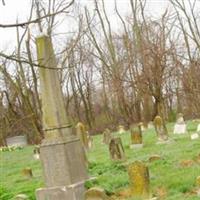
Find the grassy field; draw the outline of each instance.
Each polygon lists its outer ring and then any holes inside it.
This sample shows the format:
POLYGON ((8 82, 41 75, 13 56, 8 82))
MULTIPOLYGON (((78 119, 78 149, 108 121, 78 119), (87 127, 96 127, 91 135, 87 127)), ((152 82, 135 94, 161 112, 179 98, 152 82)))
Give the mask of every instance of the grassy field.
MULTIPOLYGON (((195 163, 189 167, 184 167, 180 166, 180 162, 184 160, 192 160, 196 158, 200 152, 200 140, 190 141, 190 134, 196 130, 197 123, 193 122, 187 122, 188 134, 184 136, 176 136, 172 134, 173 124, 168 124, 168 130, 173 141, 169 144, 156 145, 156 137, 153 129, 146 130, 143 135, 144 145, 143 149, 129 149, 130 141, 130 136, 129 132, 119 136, 121 136, 125 150, 127 161, 115 163, 110 160, 108 148, 107 146, 102 144, 102 136, 100 135, 94 137, 94 143, 93 148, 88 155, 90 164, 89 167, 89 175, 97 177, 95 181, 86 183, 86 187, 97 186, 101 186, 110 194, 117 192, 127 187, 129 183, 126 166, 130 163, 136 160, 143 160, 149 167, 151 182, 151 189, 154 194, 161 188, 166 192, 166 200, 196 200, 200 198, 190 192, 195 188, 196 177, 200 175, 200 164, 195 163), (148 158, 153 154, 158 154, 162 156, 164 160, 160 160, 149 163, 148 158)), ((29 146, 22 150, 18 150, 14 152, 0 152, 0 200, 11 200, 16 195, 20 193, 27 194, 31 200, 35 200, 35 190, 43 186, 44 186, 40 162, 33 159, 33 147, 29 146), (34 177, 31 179, 26 179, 21 173, 22 169, 28 167, 32 168, 34 177)))

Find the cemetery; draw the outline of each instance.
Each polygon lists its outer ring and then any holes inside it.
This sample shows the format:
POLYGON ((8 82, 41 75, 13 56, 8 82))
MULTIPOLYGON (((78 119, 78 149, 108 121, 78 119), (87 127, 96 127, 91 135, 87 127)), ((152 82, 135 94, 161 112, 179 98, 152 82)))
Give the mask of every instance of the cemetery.
MULTIPOLYGON (((12 54, 8 55, 7 49, 0 51, 0 200, 196 200, 200 199, 200 88, 199 79, 200 71, 199 54, 200 46, 199 41, 200 35, 198 27, 200 19, 196 12, 200 7, 200 3, 192 0, 188 2, 175 0, 167 0, 164 11, 157 20, 145 14, 157 10, 150 1, 134 0, 127 1, 126 8, 131 14, 122 16, 122 3, 113 2, 110 6, 114 9, 115 15, 121 24, 121 30, 116 31, 114 27, 114 21, 108 13, 108 1, 93 0, 93 7, 86 2, 71 0, 34 0, 28 3, 30 7, 28 20, 24 22, 6 23, 0 24, 0 29, 16 29, 16 45, 12 54), (67 33, 57 29, 63 23, 67 23, 61 28, 68 28, 67 33), (168 8, 174 12, 172 16, 168 8), (65 22, 71 17, 71 21, 65 22)), ((13 8, 8 0, 3 0, 0 4, 4 7, 13 8)))

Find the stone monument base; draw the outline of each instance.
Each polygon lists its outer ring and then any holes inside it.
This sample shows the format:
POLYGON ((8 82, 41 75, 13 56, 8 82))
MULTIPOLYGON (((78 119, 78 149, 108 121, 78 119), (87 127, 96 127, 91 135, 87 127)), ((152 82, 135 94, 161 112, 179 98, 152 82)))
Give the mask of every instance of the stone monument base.
POLYGON ((136 149, 143 148, 143 144, 131 144, 130 147, 130 149, 136 149))
POLYGON ((84 182, 80 182, 72 185, 66 186, 62 186, 46 188, 41 188, 36 190, 36 194, 37 200, 84 200, 84 194, 85 190, 84 186, 84 182))

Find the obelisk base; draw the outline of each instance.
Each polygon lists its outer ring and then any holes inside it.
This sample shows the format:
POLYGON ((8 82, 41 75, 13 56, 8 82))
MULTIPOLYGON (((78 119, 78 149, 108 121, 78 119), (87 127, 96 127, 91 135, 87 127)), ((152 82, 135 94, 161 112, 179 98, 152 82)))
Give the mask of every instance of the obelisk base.
POLYGON ((84 194, 85 190, 84 186, 84 182, 82 182, 68 186, 51 187, 49 188, 41 188, 36 190, 36 194, 37 200, 83 200, 84 198, 84 194))

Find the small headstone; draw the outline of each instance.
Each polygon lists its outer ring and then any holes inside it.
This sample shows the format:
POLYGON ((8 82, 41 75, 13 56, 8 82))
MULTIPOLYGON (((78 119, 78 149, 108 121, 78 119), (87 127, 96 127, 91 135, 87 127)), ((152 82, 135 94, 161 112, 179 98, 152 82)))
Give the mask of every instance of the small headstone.
POLYGON ((195 133, 191 135, 191 140, 195 140, 199 138, 199 134, 197 133, 195 133))
POLYGON ((123 125, 119 125, 118 128, 118 133, 121 134, 125 133, 125 129, 123 125))
POLYGON ((25 194, 19 194, 15 196, 14 200, 28 200, 29 199, 27 195, 25 194))
POLYGON ((200 177, 199 175, 196 179, 196 186, 200 188, 200 177))
POLYGON ((129 165, 128 170, 130 186, 130 189, 132 197, 138 198, 141 199, 148 199, 151 197, 150 190, 150 184, 149 171, 147 166, 143 163, 139 161, 137 161, 129 165))
POLYGON ((156 116, 154 119, 154 126, 157 134, 158 142, 156 143, 164 143, 170 141, 168 140, 168 136, 167 129, 165 127, 163 120, 160 116, 156 116))
POLYGON ((35 146, 33 150, 34 155, 33 156, 35 160, 39 160, 40 158, 40 147, 39 146, 35 146))
POLYGON ((108 145, 109 144, 111 139, 112 139, 112 133, 111 132, 108 128, 104 130, 106 131, 103 132, 103 143, 108 145))
POLYGON ((152 121, 148 123, 148 129, 153 129, 154 127, 153 122, 152 121))
POLYGON ((156 160, 161 160, 163 158, 159 155, 153 155, 149 157, 149 162, 158 161, 156 160))
POLYGON ((92 188, 89 189, 89 190, 85 192, 85 200, 108 200, 108 197, 105 192, 102 188, 94 187, 92 188))
POLYGON ((26 168, 22 170, 22 174, 27 178, 32 178, 33 176, 32 169, 30 168, 26 168))
POLYGON ((200 133, 200 124, 198 124, 197 128, 197 132, 200 133))
POLYGON ((110 142, 109 147, 110 156, 112 160, 124 160, 125 158, 125 154, 121 139, 122 138, 117 137, 119 138, 112 138, 110 142))
POLYGON ((138 124, 142 132, 146 130, 146 127, 145 127, 143 122, 141 122, 138 124))
POLYGON ((142 134, 141 127, 132 125, 130 129, 131 133, 131 139, 132 145, 131 143, 130 148, 139 148, 143 147, 142 136, 142 134))
POLYGON ((183 115, 182 113, 179 113, 177 117, 177 119, 176 123, 174 127, 174 134, 185 134, 186 132, 186 124, 184 120, 183 115))
POLYGON ((27 137, 23 135, 22 136, 18 136, 10 137, 6 138, 6 142, 8 147, 18 147, 18 146, 22 147, 27 146, 28 142, 27 141, 27 137))
POLYGON ((86 129, 85 125, 83 123, 79 122, 76 126, 76 130, 77 136, 78 136, 80 140, 82 145, 86 151, 89 150, 89 149, 91 145, 92 144, 88 144, 92 141, 90 141, 90 137, 88 131, 86 129))
POLYGON ((180 162, 180 166, 185 168, 193 166, 195 164, 193 160, 183 160, 180 162))

